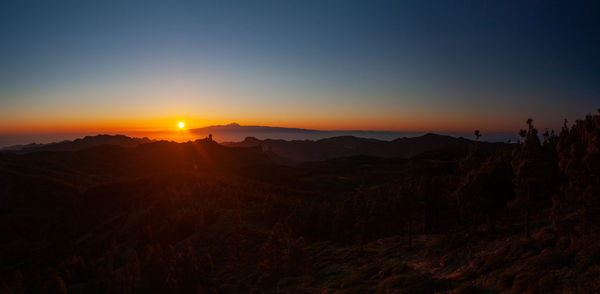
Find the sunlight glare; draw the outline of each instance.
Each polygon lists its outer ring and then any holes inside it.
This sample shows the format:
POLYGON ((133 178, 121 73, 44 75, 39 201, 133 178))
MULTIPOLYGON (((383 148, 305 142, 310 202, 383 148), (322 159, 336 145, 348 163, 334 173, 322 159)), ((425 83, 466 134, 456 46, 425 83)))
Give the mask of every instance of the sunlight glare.
POLYGON ((178 125, 179 128, 182 129, 183 129, 185 125, 184 122, 179 122, 178 125))

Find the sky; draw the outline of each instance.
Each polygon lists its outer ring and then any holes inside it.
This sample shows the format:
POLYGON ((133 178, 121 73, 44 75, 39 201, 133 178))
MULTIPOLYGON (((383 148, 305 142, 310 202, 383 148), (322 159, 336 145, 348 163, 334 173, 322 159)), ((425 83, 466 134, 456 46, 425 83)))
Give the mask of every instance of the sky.
POLYGON ((565 119, 571 121, 596 111, 600 105, 600 2, 594 1, 285 1, 250 0, 246 1, 49 1, 1 0, 0 8, 0 134, 124 131, 154 131, 175 128, 178 121, 185 121, 188 128, 230 123, 336 130, 344 129, 451 132, 517 132, 531 116, 539 128, 559 128, 565 119))

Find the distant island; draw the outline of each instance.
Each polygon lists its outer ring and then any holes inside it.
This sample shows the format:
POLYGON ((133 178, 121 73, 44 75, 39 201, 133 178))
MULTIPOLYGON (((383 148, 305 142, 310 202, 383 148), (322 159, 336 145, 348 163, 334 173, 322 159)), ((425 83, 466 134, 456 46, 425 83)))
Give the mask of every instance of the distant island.
MULTIPOLYGON (((217 142, 237 142, 245 140, 248 137, 254 137, 258 139, 306 140, 317 140, 342 136, 349 136, 390 141, 404 137, 416 137, 424 135, 431 132, 421 131, 391 131, 369 130, 322 130, 299 128, 294 128, 267 126, 257 126, 241 125, 237 123, 232 123, 224 125, 218 125, 199 128, 189 129, 188 132, 198 136, 206 136, 211 133, 217 142)), ((518 134, 516 133, 486 133, 482 140, 493 142, 501 142, 514 141, 518 139, 518 134)), ((474 138, 472 132, 454 132, 450 133, 442 133, 440 134, 456 137, 474 138)))

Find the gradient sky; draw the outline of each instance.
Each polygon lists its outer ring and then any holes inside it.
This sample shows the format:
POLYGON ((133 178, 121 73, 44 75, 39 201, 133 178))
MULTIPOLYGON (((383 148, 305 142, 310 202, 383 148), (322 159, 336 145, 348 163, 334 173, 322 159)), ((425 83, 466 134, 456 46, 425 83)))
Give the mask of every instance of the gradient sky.
POLYGON ((115 130, 126 129, 152 130, 174 128, 177 120, 185 120, 190 128, 233 121, 246 124, 325 129, 365 129, 411 131, 469 131, 477 127, 485 132, 517 131, 528 117, 533 117, 538 126, 556 128, 566 119, 580 118, 600 107, 600 2, 554 1, 277 1, 50 1, 3 0, 0 5, 0 133, 115 130))

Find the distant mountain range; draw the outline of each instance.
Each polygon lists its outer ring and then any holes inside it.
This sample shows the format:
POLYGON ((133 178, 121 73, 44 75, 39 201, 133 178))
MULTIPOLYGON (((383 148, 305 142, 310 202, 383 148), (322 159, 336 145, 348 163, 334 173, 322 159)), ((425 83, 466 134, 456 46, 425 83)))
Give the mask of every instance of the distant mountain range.
MULTIPOLYGON (((466 150, 476 142, 467 139, 429 133, 422 136, 396 139, 391 141, 387 141, 346 136, 335 137, 318 140, 294 140, 290 141, 269 139, 261 140, 250 136, 241 142, 226 142, 221 144, 231 147, 249 147, 262 146, 263 150, 268 151, 297 162, 308 161, 317 161, 335 158, 362 155, 381 157, 395 157, 406 158, 427 152, 444 149, 449 150, 466 150)), ((479 142, 481 149, 490 152, 508 144, 500 143, 479 142)))
MULTIPOLYGON (((428 152, 443 150, 443 152, 464 152, 476 141, 458 137, 429 133, 420 136, 396 138, 390 141, 354 136, 334 136, 326 138, 313 140, 304 139, 300 140, 266 139, 262 140, 252 136, 238 142, 222 142, 218 144, 228 147, 260 149, 271 161, 280 164, 290 164, 309 161, 320 161, 335 158, 355 156, 363 156, 407 158, 428 152)), ((29 153, 43 151, 77 151, 105 145, 111 145, 126 148, 131 148, 150 143, 158 143, 157 141, 146 138, 134 138, 122 135, 96 135, 70 141, 63 141, 58 143, 18 145, 7 147, 0 150, 15 153, 29 153)), ((254 134, 269 137, 270 135, 293 134, 306 138, 316 134, 322 136, 333 134, 335 132, 305 129, 256 126, 242 126, 235 124, 215 126, 189 130, 195 134, 213 134, 214 136, 225 137, 229 134, 254 134)), ((490 152, 507 144, 501 143, 479 142, 481 148, 490 152)), ((371 134, 364 131, 365 135, 371 134)))
POLYGON ((46 144, 38 144, 34 143, 23 145, 14 145, 0 149, 2 151, 10 151, 20 153, 27 153, 41 151, 75 151, 103 145, 114 145, 124 147, 135 147, 141 144, 153 142, 154 141, 147 138, 134 138, 122 135, 97 135, 95 136, 87 136, 83 138, 72 140, 74 141, 67 140, 59 142, 46 144))

